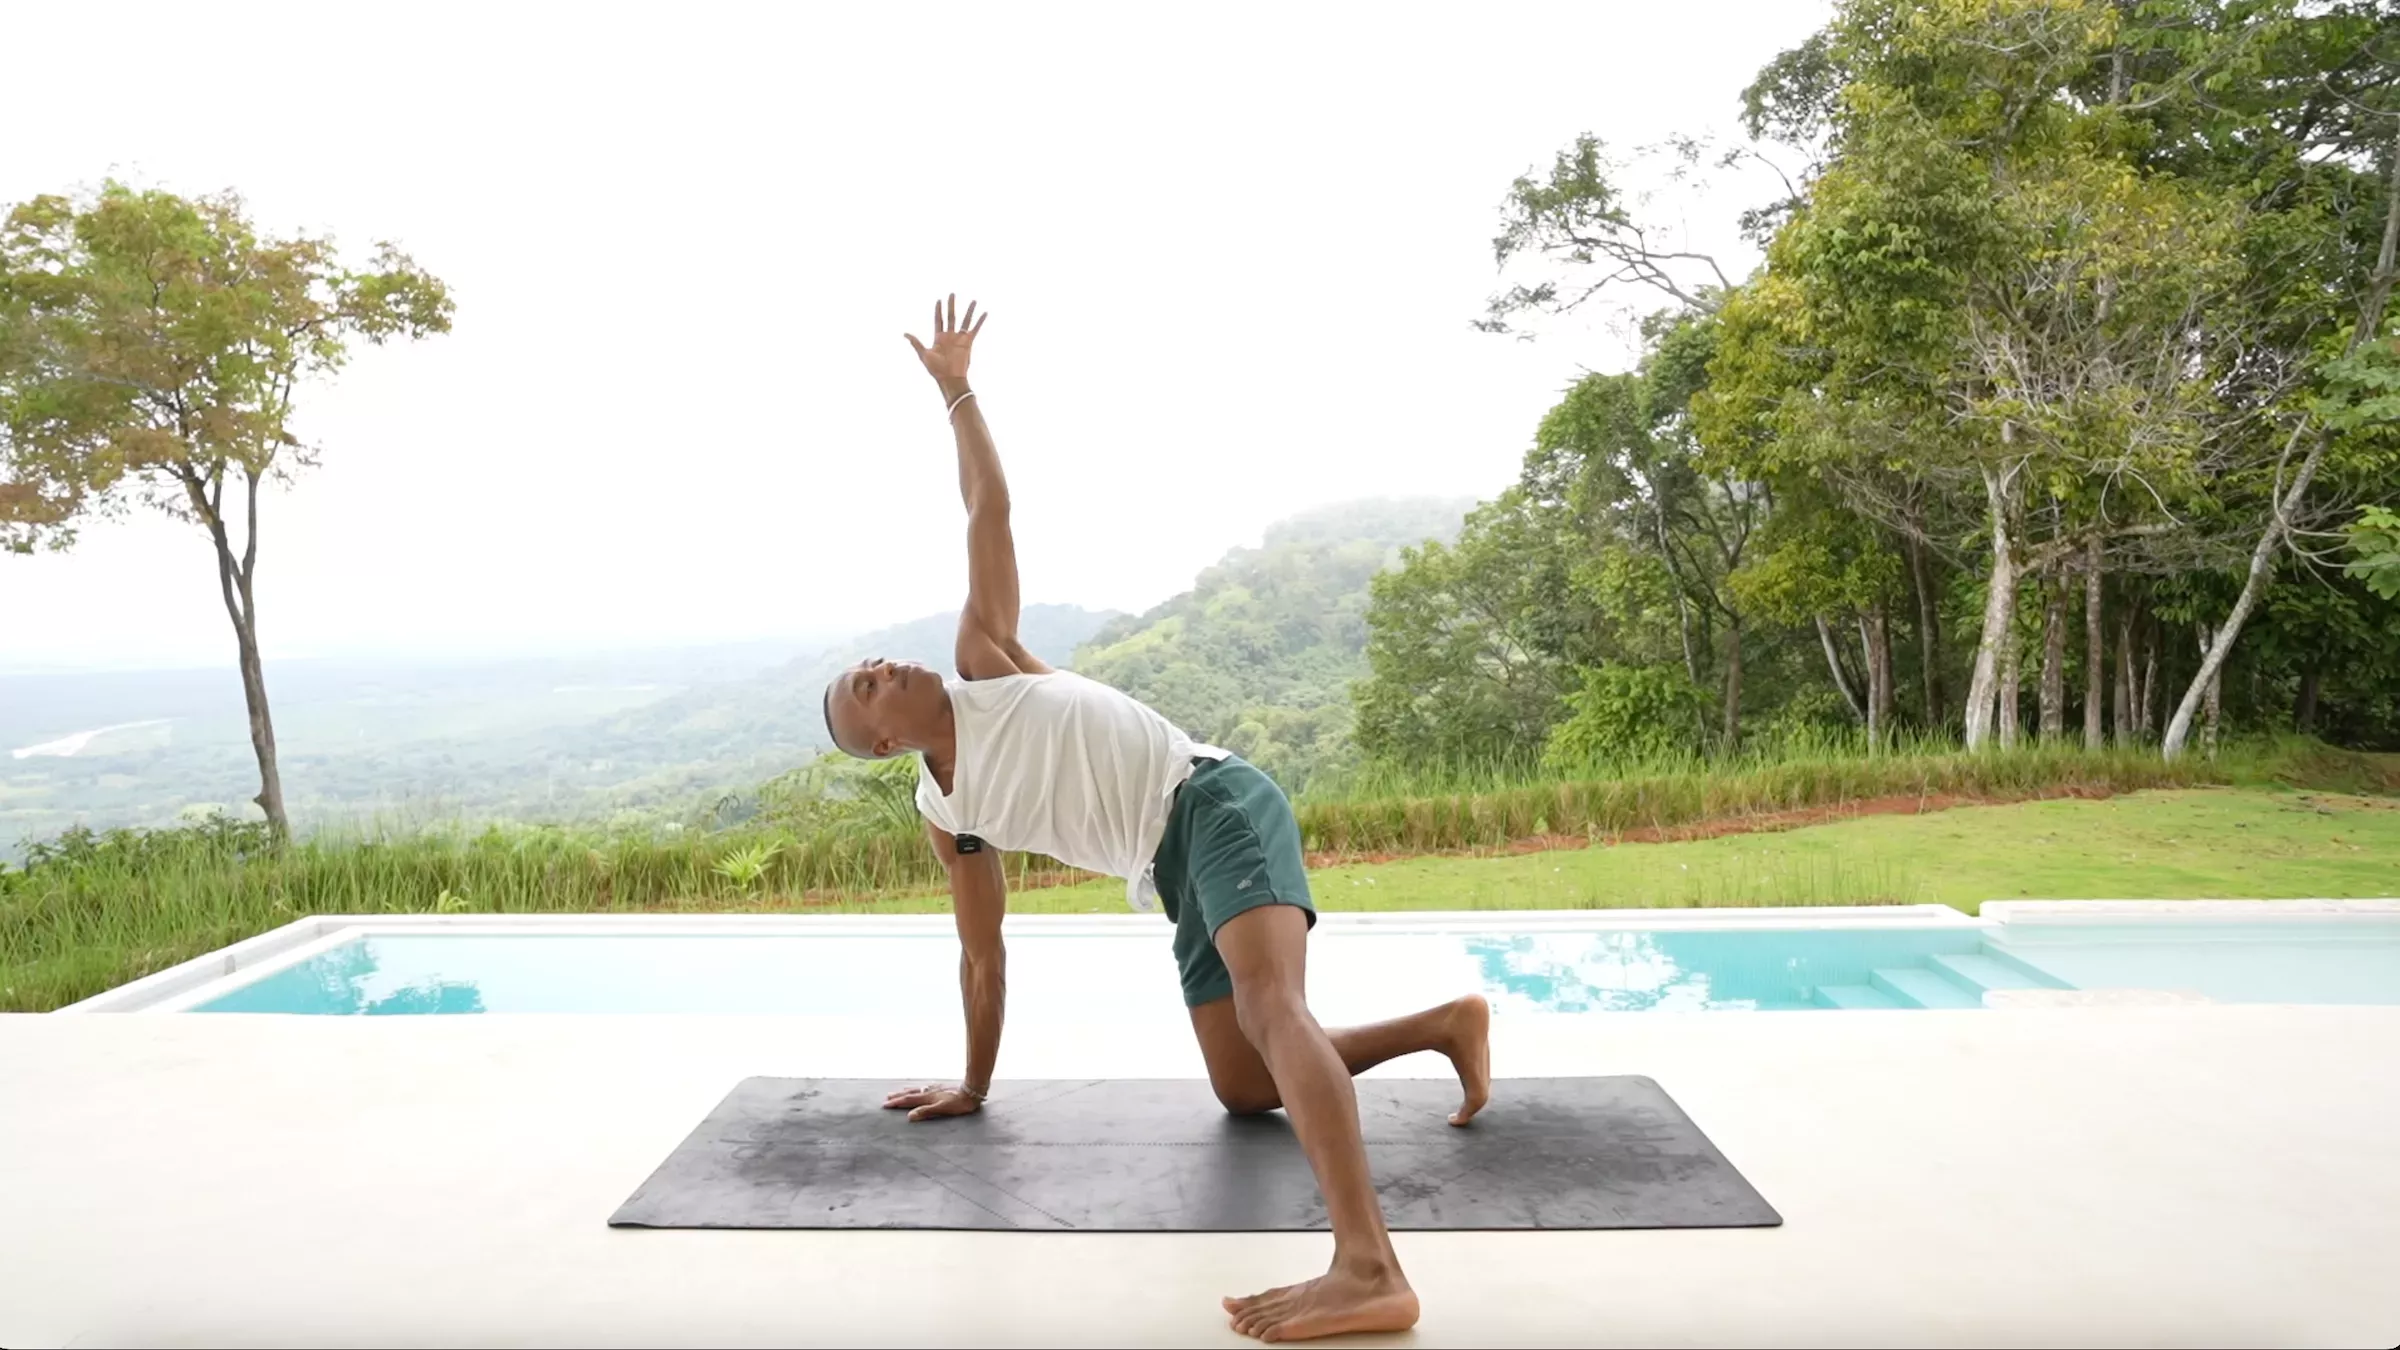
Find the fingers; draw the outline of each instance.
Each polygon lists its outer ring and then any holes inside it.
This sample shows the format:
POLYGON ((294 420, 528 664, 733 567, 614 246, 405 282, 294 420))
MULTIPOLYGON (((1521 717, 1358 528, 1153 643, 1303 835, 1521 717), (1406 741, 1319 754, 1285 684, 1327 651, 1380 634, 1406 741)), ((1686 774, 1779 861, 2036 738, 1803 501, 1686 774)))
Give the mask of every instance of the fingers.
POLYGON ((966 1094, 950 1089, 929 1090, 925 1102, 910 1113, 908 1120, 912 1122, 939 1117, 961 1116, 974 1113, 980 1108, 980 1103, 966 1094))
POLYGON ((904 334, 907 340, 919 357, 924 360, 928 355, 927 350, 922 343, 911 334, 904 334))
MULTIPOLYGON (((978 316, 979 301, 971 301, 963 320, 958 313, 954 292, 945 299, 934 302, 934 330, 938 346, 942 337, 961 336, 971 340, 989 317, 988 311, 978 316)), ((926 349, 911 335, 910 340, 922 354, 926 349)))

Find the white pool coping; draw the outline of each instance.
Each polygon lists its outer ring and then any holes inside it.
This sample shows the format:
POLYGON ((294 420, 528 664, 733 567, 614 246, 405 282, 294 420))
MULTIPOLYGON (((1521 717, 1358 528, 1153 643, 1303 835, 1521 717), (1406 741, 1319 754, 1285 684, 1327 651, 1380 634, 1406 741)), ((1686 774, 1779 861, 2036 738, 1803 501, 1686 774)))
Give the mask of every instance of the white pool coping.
MULTIPOLYGON (((849 1077, 899 1084, 957 1072, 956 1005, 936 999, 921 1019, 523 1015, 503 1017, 0 1017, 0 1346, 1239 1346, 1215 1300, 1316 1273, 1331 1250, 1325 1235, 641 1231, 609 1229, 605 1219, 734 1084, 750 1075, 849 1077)), ((1512 1077, 1641 1073, 1657 1080, 1785 1219, 1773 1230, 1397 1234, 1394 1241, 1425 1307, 1414 1336, 1358 1343, 1415 1346, 2388 1346, 2400 1341, 2400 1074, 2400 1007, 2212 1006, 1738 1017, 1707 1013, 1496 1018, 1494 1112, 1509 1110, 1512 1077)), ((1000 1077, 1198 1077, 1202 1065, 1168 998, 1079 1020, 1009 1023, 1000 1077)), ((1378 1076, 1435 1075, 1444 1066, 1417 1056, 1372 1071, 1378 1076)))

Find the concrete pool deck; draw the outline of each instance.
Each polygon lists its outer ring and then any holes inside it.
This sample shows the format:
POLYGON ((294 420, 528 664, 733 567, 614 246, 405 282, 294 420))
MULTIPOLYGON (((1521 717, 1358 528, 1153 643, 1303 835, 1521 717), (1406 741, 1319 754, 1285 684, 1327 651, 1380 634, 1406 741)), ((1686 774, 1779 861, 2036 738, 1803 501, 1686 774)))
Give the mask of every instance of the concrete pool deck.
MULTIPOLYGON (((755 1074, 919 1078, 956 1072, 957 1013, 937 990, 923 1021, 644 1016, 314 1018, 233 1016, 0 1016, 0 1345, 1238 1345, 1215 1299, 1316 1273, 1331 1246, 1325 1235, 638 1232, 607 1228, 607 1216, 739 1078, 755 1074)), ((1902 1012, 1528 1017, 1495 1020, 1498 1075, 1641 1073, 1656 1078, 1785 1218, 1770 1230, 1396 1235, 1425 1309, 1413 1345, 2201 1346, 2394 1344, 2400 1334, 2400 1008, 2198 1005, 1902 1012)), ((1001 1064, 1004 1077, 1199 1075, 1188 1031, 1168 1021, 1110 1014, 1080 1024, 1011 1025, 1001 1064)))

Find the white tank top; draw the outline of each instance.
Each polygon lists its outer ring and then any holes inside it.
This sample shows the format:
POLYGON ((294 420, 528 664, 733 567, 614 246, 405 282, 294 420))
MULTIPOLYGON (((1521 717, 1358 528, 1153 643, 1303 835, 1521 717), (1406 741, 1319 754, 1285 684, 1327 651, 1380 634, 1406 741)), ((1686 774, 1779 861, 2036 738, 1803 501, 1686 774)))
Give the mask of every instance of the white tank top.
POLYGON ((1191 775, 1193 758, 1224 759, 1229 752, 1196 742, 1152 709, 1114 688, 1066 671, 974 681, 947 680, 956 736, 952 790, 947 796, 921 757, 916 802, 924 817, 953 835, 971 835, 993 848, 1047 855, 1073 867, 1128 879, 1127 901, 1136 911, 1153 909, 1157 898, 1150 867, 1166 825, 1175 789, 1191 775))

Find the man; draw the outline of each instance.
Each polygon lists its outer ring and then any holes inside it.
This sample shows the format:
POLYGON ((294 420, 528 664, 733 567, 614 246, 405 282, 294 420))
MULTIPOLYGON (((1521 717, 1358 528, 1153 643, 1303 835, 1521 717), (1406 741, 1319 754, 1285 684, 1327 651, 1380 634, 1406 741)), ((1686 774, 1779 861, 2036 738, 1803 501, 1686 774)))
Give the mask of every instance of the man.
POLYGON ((853 756, 880 759, 911 751, 921 756, 917 802, 948 876, 962 949, 961 982, 968 1032, 966 1075, 959 1085, 897 1091, 885 1103, 917 1121, 978 1111, 991 1085, 1003 1020, 1005 983, 1003 850, 1043 853, 1077 867, 1126 878, 1136 909, 1155 891, 1171 920, 1186 1003, 1216 1096, 1233 1113, 1285 1109, 1327 1204, 1336 1250, 1326 1275, 1224 1304, 1235 1330, 1269 1341, 1412 1327, 1419 1305, 1399 1266, 1370 1177, 1350 1075, 1403 1054, 1438 1050, 1454 1063, 1465 1097, 1449 1123, 1464 1126, 1488 1099, 1488 1004, 1474 995, 1391 1022, 1325 1032, 1305 1005, 1306 938, 1314 922, 1297 826, 1285 796, 1263 773, 1223 750, 1196 743, 1154 711, 1114 689, 1043 664, 1017 640, 1019 597, 1007 485, 968 374, 972 342, 989 317, 958 316, 954 298, 935 306, 933 345, 907 338, 936 384, 955 432, 960 488, 968 514, 969 589, 956 643, 957 681, 912 664, 869 659, 835 677, 825 693, 825 718, 835 744, 853 756))

